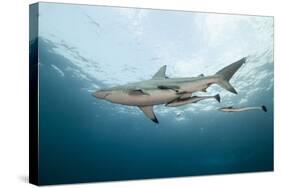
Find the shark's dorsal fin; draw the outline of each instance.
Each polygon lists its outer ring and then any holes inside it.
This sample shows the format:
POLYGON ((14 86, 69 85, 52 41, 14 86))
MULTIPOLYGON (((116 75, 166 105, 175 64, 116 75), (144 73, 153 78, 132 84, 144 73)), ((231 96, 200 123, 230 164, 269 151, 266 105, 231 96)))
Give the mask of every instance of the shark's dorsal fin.
POLYGON ((234 106, 230 106, 226 107, 226 109, 232 109, 233 107, 234 106))
POLYGON ((166 75, 166 65, 163 66, 156 72, 152 78, 153 79, 163 79, 167 78, 166 75))
POLYGON ((199 74, 198 77, 204 77, 206 75, 202 74, 199 74))
POLYGON ((139 106, 140 110, 142 110, 144 114, 154 122, 158 124, 158 122, 157 118, 154 113, 153 110, 153 106, 139 106))

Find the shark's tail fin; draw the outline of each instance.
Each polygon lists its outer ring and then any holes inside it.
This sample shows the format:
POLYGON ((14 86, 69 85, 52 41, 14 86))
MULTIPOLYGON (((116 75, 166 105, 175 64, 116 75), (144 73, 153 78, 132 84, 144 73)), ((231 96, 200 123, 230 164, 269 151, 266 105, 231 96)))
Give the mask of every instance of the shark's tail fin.
POLYGON ((265 112, 267 112, 267 110, 266 106, 262 105, 264 106, 261 106, 262 110, 265 112))
POLYGON ((234 88, 229 82, 232 77, 241 66, 245 63, 246 59, 246 57, 243 58, 231 64, 217 72, 216 75, 219 76, 219 80, 217 84, 224 88, 225 89, 233 93, 237 94, 237 92, 234 88))
POLYGON ((220 103, 221 101, 220 95, 218 94, 213 97, 220 103))

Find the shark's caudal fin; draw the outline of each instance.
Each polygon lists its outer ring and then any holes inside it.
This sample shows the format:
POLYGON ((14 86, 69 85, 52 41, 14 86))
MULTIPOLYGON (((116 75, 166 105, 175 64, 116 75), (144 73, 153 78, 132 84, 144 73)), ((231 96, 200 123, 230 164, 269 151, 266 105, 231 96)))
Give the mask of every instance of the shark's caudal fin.
POLYGON ((159 123, 156 116, 155 115, 153 110, 153 106, 139 106, 140 110, 142 110, 144 114, 154 122, 158 124, 159 123))
POLYGON ((157 74, 156 72, 152 78, 153 79, 163 79, 167 78, 166 75, 166 65, 162 66, 157 72, 157 74))
POLYGON ((267 110, 266 106, 262 105, 264 106, 261 106, 262 110, 265 112, 267 112, 267 110))
POLYGON ((229 82, 232 77, 236 72, 246 61, 246 57, 243 58, 233 63, 217 72, 216 75, 218 75, 220 78, 217 84, 218 84, 225 89, 233 93, 237 94, 237 92, 234 88, 229 82))

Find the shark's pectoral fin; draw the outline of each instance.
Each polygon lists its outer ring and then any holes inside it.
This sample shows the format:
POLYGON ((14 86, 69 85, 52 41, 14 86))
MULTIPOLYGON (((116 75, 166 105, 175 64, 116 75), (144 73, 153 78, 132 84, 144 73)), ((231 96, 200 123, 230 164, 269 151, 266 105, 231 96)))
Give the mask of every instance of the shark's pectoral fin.
POLYGON ((139 106, 140 110, 142 110, 144 114, 154 122, 158 124, 159 123, 156 116, 155 115, 153 110, 153 106, 139 106))
POLYGON ((150 94, 141 89, 135 89, 133 90, 129 90, 128 94, 131 95, 137 95, 135 96, 142 95, 148 95, 150 94))

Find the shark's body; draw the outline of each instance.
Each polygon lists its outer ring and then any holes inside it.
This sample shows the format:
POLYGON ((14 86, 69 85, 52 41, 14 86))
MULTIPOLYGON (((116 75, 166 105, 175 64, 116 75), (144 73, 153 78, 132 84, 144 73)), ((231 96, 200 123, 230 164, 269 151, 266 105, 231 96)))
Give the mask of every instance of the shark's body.
MULTIPOLYGON (((173 78, 168 78, 166 75, 166 66, 161 67, 157 73, 149 80, 118 86, 107 89, 100 90, 93 93, 95 97, 109 101, 115 103, 132 106, 137 106, 154 122, 159 123, 153 111, 153 106, 155 105, 166 104, 166 106, 177 106, 182 105, 185 101, 187 105, 190 101, 196 99, 191 95, 195 92, 201 91, 205 91, 210 85, 215 84, 219 85, 225 89, 233 93, 237 94, 236 90, 232 87, 229 81, 234 74, 241 66, 245 62, 246 58, 243 58, 238 61, 218 71, 215 75, 209 76, 200 75, 197 77, 173 78), (175 104, 179 102, 179 105, 175 104)), ((200 98, 201 101, 204 98, 200 98)))
POLYGON ((266 112, 267 112, 267 108, 263 105, 264 106, 256 107, 247 107, 235 108, 231 106, 227 107, 220 108, 219 110, 225 112, 242 112, 256 110, 260 110, 266 112))

